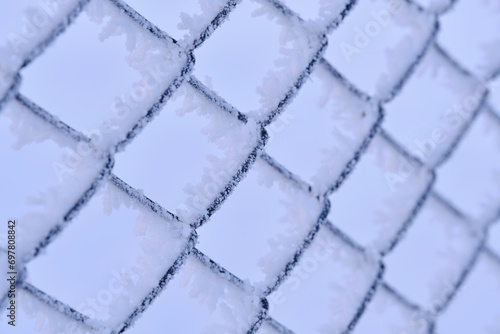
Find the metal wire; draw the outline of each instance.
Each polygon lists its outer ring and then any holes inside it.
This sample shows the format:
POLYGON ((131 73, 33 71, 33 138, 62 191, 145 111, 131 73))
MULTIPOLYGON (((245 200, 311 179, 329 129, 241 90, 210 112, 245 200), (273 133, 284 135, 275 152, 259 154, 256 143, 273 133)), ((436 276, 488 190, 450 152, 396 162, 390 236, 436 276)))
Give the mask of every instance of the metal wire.
MULTIPOLYGON (((261 159, 290 183, 319 202, 322 209, 317 219, 284 268, 280 268, 280 273, 270 285, 256 296, 261 299, 262 307, 247 332, 255 334, 264 322, 282 334, 294 333, 286 326, 269 316, 267 297, 281 285, 300 262, 304 253, 315 239, 320 229, 332 234, 344 241, 345 246, 363 255, 368 251, 347 236, 327 219, 330 208, 328 196, 339 189, 354 169, 375 136, 380 135, 385 142, 406 158, 426 169, 432 177, 407 217, 400 222, 400 227, 386 247, 381 250, 377 273, 344 332, 349 333, 354 329, 377 289, 381 289, 394 297, 397 302, 423 315, 426 321, 428 333, 433 333, 438 316, 452 303, 455 296, 474 268, 480 254, 485 254, 500 266, 500 256, 486 245, 486 236, 492 221, 500 216, 500 209, 484 227, 481 239, 451 290, 434 310, 428 310, 410 300, 384 281, 384 257, 393 251, 402 240, 429 197, 439 202, 442 207, 468 224, 471 229, 475 229, 474 222, 433 189, 436 168, 449 158, 481 111, 491 113, 498 122, 500 132, 500 118, 486 102, 487 92, 482 96, 481 102, 471 118, 460 130, 455 140, 436 165, 429 166, 412 155, 383 129, 384 105, 397 96, 431 47, 435 48, 452 67, 473 79, 474 75, 463 69, 436 41, 439 30, 438 17, 451 9, 457 2, 453 0, 438 13, 431 12, 411 0, 405 1, 419 12, 435 17, 434 28, 421 49, 388 94, 377 101, 348 81, 322 56, 327 46, 328 37, 356 7, 359 1, 350 0, 338 16, 325 26, 324 31, 315 33, 314 38, 320 41, 318 49, 277 105, 260 124, 261 138, 228 184, 220 190, 219 195, 195 221, 191 222, 192 233, 180 254, 158 283, 144 298, 140 305, 124 318, 117 328, 109 329, 109 333, 121 333, 127 330, 141 313, 147 312, 149 305, 168 287, 168 283, 179 271, 188 256, 194 256, 200 263, 221 276, 222 284, 231 284, 245 291, 258 291, 216 263, 196 248, 197 231, 224 202, 251 168, 256 159, 261 159), (361 100, 378 104, 378 117, 359 147, 352 155, 339 177, 327 187, 325 192, 318 195, 314 188, 277 161, 265 151, 267 136, 266 128, 275 121, 291 102, 314 69, 320 67, 361 100)), ((107 158, 107 162, 89 187, 67 212, 61 222, 57 222, 47 235, 39 241, 33 252, 22 265, 33 259, 57 237, 61 237, 63 230, 85 206, 103 183, 108 181, 133 200, 141 202, 157 215, 165 219, 180 221, 179 217, 169 212, 153 200, 146 197, 113 174, 114 154, 122 150, 139 135, 143 127, 154 121, 154 117, 182 83, 186 82, 209 101, 223 110, 240 122, 247 123, 248 117, 204 85, 191 74, 194 67, 194 52, 231 14, 241 1, 230 0, 193 42, 182 51, 187 55, 187 60, 180 74, 157 99, 154 104, 132 128, 124 140, 118 142, 107 158)), ((21 82, 22 69, 45 51, 48 46, 56 40, 84 9, 90 0, 81 0, 52 32, 27 55, 12 79, 10 87, 0 99, 0 112, 10 100, 14 99, 42 120, 73 141, 91 143, 90 139, 82 133, 72 128, 18 92, 21 82)), ((25 291, 63 315, 91 329, 96 328, 89 318, 24 281, 24 270, 17 285, 25 291)), ((138 23, 140 27, 160 40, 177 42, 121 0, 106 0, 121 10, 121 15, 126 15, 138 23)), ((283 16, 301 26, 305 34, 313 34, 299 15, 278 0, 267 0, 269 4, 281 12, 283 16)), ((487 77, 490 82, 500 73, 499 69, 487 77)), ((7 300, 6 295, 1 298, 0 305, 7 300)))

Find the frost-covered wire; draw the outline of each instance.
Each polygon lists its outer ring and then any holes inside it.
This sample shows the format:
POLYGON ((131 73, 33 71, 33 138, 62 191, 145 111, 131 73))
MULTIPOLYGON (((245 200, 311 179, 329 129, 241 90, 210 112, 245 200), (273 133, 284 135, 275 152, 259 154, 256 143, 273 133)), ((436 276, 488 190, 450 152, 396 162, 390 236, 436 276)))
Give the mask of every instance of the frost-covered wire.
MULTIPOLYGON (((480 103, 466 123, 461 127, 452 143, 436 164, 428 166, 410 153, 383 129, 384 106, 399 94, 432 46, 452 67, 469 78, 475 79, 474 75, 464 68, 435 41, 439 30, 439 16, 448 11, 455 5, 456 1, 452 0, 437 12, 431 12, 412 0, 405 1, 418 11, 435 17, 434 27, 421 48, 385 97, 374 97, 364 92, 341 75, 339 71, 323 57, 328 41, 328 37, 356 7, 358 0, 348 0, 340 14, 325 25, 323 31, 312 31, 300 16, 278 0, 263 0, 316 42, 310 59, 282 96, 277 97, 278 103, 264 118, 256 120, 259 131, 259 140, 236 172, 199 217, 191 222, 182 222, 180 218, 132 187, 112 173, 115 153, 125 149, 155 117, 180 86, 186 82, 210 103, 223 110, 243 124, 250 123, 250 117, 233 106, 222 97, 207 87, 191 73, 195 65, 193 52, 224 23, 241 1, 229 0, 219 13, 214 16, 207 27, 187 45, 182 45, 137 12, 123 0, 108 0, 143 29, 161 41, 174 43, 179 52, 185 55, 186 59, 180 72, 143 115, 109 151, 104 152, 105 162, 102 169, 95 175, 94 180, 59 222, 42 238, 23 264, 33 259, 52 242, 84 207, 105 182, 109 181, 129 197, 147 207, 156 215, 164 219, 189 224, 190 235, 181 252, 159 281, 142 300, 132 313, 125 315, 117 328, 106 328, 109 333, 124 333, 167 287, 169 282, 180 271, 188 256, 192 256, 217 276, 222 284, 232 284, 246 293, 253 294, 260 304, 247 333, 256 333, 264 323, 270 326, 280 333, 289 334, 294 332, 268 314, 268 297, 286 281, 290 274, 299 264, 303 255, 315 240, 321 228, 343 241, 346 247, 375 263, 378 269, 343 333, 350 333, 364 314, 377 289, 382 289, 408 308, 425 314, 429 333, 433 333, 436 320, 453 301, 455 296, 474 268, 480 254, 487 254, 500 267, 500 256, 487 246, 486 237, 490 224, 477 224, 433 189, 437 168, 448 159, 476 119, 479 112, 489 112, 500 125, 500 116, 487 105, 487 89, 482 95, 480 103), (288 182, 318 202, 322 209, 315 222, 285 265, 271 284, 261 291, 233 274, 196 248, 197 229, 208 222, 209 218, 220 208, 252 167, 257 159, 261 159, 288 182), (293 100, 313 71, 319 67, 323 68, 337 81, 362 101, 373 106, 377 113, 375 122, 343 168, 338 178, 328 185, 325 192, 320 192, 265 151, 268 135, 266 129, 276 121, 293 100), (431 177, 408 216, 401 221, 399 229, 387 246, 375 253, 355 242, 327 219, 330 209, 329 196, 340 189, 365 153, 375 136, 380 136, 392 147, 411 162, 429 170, 431 177), (428 310, 410 300, 384 281, 384 257, 391 253, 403 239, 429 197, 435 199, 449 212, 466 222, 471 230, 477 232, 476 225, 485 226, 480 232, 480 239, 445 299, 433 310, 428 310)), ((11 84, 0 98, 0 114, 10 100, 15 100, 44 122, 51 125, 54 131, 63 134, 75 142, 81 141, 91 143, 89 138, 40 107, 18 92, 21 81, 21 69, 36 59, 75 19, 90 1, 78 2, 65 18, 50 33, 45 39, 29 52, 13 75, 11 84)), ((26 282, 22 280, 20 284, 24 290, 56 311, 73 320, 93 328, 91 319, 26 282)), ((489 81, 500 74, 498 70, 488 76, 489 81)), ((494 219, 500 216, 500 209, 494 219)))

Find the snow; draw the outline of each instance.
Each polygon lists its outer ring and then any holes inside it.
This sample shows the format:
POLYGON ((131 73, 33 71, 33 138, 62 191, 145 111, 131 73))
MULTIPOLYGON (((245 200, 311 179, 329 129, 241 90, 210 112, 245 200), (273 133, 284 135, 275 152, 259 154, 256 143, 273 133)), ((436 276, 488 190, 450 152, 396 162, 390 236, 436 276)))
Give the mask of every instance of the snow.
POLYGON ((299 333, 340 333, 347 327, 354 317, 379 273, 378 263, 358 250, 351 247, 325 227, 322 227, 313 243, 305 252, 285 282, 274 292, 269 297, 270 310, 268 314, 285 325, 293 331, 299 333))
POLYGON ((381 99, 388 97, 391 91, 422 51, 434 28, 434 21, 432 16, 418 12, 405 1, 381 0, 359 2, 355 9, 329 37, 329 45, 324 57, 351 82, 363 91, 381 99), (372 64, 380 64, 373 67, 372 64))
POLYGON ((2 24, 1 36, 5 36, 0 41, 0 74, 13 76, 19 68, 24 60, 30 53, 33 49, 50 36, 54 28, 60 24, 66 16, 78 6, 78 0, 35 1, 33 0, 23 0, 17 2, 11 8, 9 4, 9 13, 12 13, 7 18, 5 24, 2 24))
POLYGON ((150 0, 131 0, 126 2, 154 24, 187 47, 193 42, 223 8, 228 1, 224 0, 209 1, 205 0, 195 0, 179 1, 161 2, 150 0))
POLYGON ((320 34, 330 31, 336 27, 342 20, 342 14, 346 12, 349 5, 355 5, 355 2, 351 0, 333 1, 323 0, 314 0, 305 2, 298 0, 285 0, 280 2, 295 13, 293 14, 298 16, 303 20, 304 26, 312 32, 320 34))
POLYGON ((365 101, 349 90, 324 66, 320 64, 313 72, 296 97, 282 115, 267 128, 270 138, 266 150, 270 155, 302 179, 310 183, 317 194, 322 194, 335 182, 358 150, 374 125, 378 121, 379 113, 377 106, 365 101), (308 160, 309 164, 302 164, 304 160, 308 160))
POLYGON ((439 171, 436 186, 436 190, 443 194, 457 207, 479 224, 483 224, 497 215, 500 209, 500 122, 483 108, 451 158, 439 171), (457 192, 457 189, 468 189, 467 192, 457 192), (462 168, 466 163, 467 169, 462 168))
POLYGON ((481 234, 472 228, 466 220, 457 216, 432 195, 427 200, 402 243, 383 260, 387 267, 384 279, 402 294, 408 297, 411 301, 419 304, 426 310, 433 312, 441 308, 447 301, 447 297, 452 293, 462 272, 466 269, 482 239, 481 234), (395 268, 405 268, 405 270, 399 270, 395 268))
POLYGON ((270 136, 267 152, 304 180, 312 184, 316 191, 320 194, 326 191, 337 179, 344 170, 346 165, 360 148, 365 138, 371 136, 370 132, 380 117, 378 108, 373 104, 365 101, 342 85, 337 78, 322 65, 318 66, 292 103, 278 119, 267 128, 270 136), (301 163, 301 158, 311 162, 307 165, 301 163))
POLYGON ((470 277, 465 283, 459 294, 446 312, 439 318, 436 328, 440 333, 467 333, 490 334, 496 333, 500 327, 500 311, 497 305, 500 294, 500 278, 499 261, 483 253, 480 257, 470 277))
POLYGON ((106 0, 95 0, 88 4, 87 8, 49 50, 23 71, 24 81, 20 91, 48 111, 57 115, 60 119, 76 129, 94 136, 96 144, 106 152, 123 139, 131 129, 148 111, 179 74, 187 61, 187 55, 169 39, 161 39, 142 29, 138 23, 125 15, 118 15, 121 10, 106 0), (77 84, 73 83, 75 78, 79 78, 77 84))
POLYGON ((280 31, 279 27, 263 16, 255 17, 251 13, 260 7, 252 1, 245 1, 236 7, 230 18, 199 48, 195 50, 196 64, 194 75, 206 85, 214 90, 223 98, 244 113, 260 108, 259 97, 256 91, 257 86, 260 85, 269 68, 273 68, 275 59, 279 58, 279 37, 280 31), (254 54, 252 58, 247 58, 243 55, 250 53, 254 54), (257 53, 252 51, 260 48, 266 51, 257 53))
POLYGON ((253 12, 253 16, 267 16, 268 19, 276 23, 280 28, 279 43, 280 47, 279 49, 280 57, 274 61, 275 68, 270 70, 263 79, 261 85, 257 87, 257 92, 260 96, 259 101, 262 109, 255 111, 255 117, 261 121, 264 115, 278 107, 279 103, 287 94, 291 87, 315 56, 316 53, 322 50, 324 42, 318 37, 304 34, 304 28, 296 19, 285 16, 266 1, 258 1, 263 6, 253 12))
POLYGON ((2 309, 0 316, 5 320, 0 323, 0 330, 4 333, 16 332, 23 333, 58 334, 68 333, 81 334, 105 334, 101 331, 92 329, 80 323, 53 309, 24 290, 20 290, 17 300, 18 304, 16 324, 14 328, 6 323, 6 312, 2 309))
POLYGON ((279 334, 280 332, 273 327, 267 322, 264 322, 257 332, 259 334, 279 334))
MULTIPOLYGON (((18 249, 18 256, 20 260, 31 256, 40 241, 58 224, 62 223, 63 219, 96 179, 105 166, 106 160, 92 154, 86 154, 79 149, 77 142, 70 137, 58 132, 15 100, 8 104, 0 115, 2 156, 11 163, 4 165, 4 172, 13 177, 3 178, 2 185, 11 190, 8 197, 3 197, 2 204, 3 211, 9 209, 9 214, 19 220, 18 249)), ((2 240, 2 246, 7 241, 2 240)))
POLYGON ((491 81, 489 85, 490 89, 490 92, 488 101, 490 105, 494 110, 496 113, 500 115, 500 77, 497 77, 497 78, 491 81))
POLYGON ((211 24, 212 19, 216 17, 223 9, 224 7, 229 1, 225 0, 200 0, 198 1, 201 12, 191 14, 181 13, 180 17, 181 21, 178 23, 177 27, 183 30, 187 30, 188 33, 183 36, 183 43, 186 47, 192 44, 195 39, 211 24))
POLYGON ((345 7, 348 1, 331 2, 327 1, 320 0, 316 0, 305 3, 301 1, 295 0, 286 0, 282 2, 290 8, 300 15, 303 19, 311 21, 320 21, 329 19, 330 21, 335 19, 345 7))
POLYGON ((485 0, 480 1, 474 0, 462 0, 457 2, 450 11, 441 17, 441 31, 438 38, 438 42, 449 52, 456 56, 460 63, 469 69, 477 76, 483 78, 487 77, 494 71, 500 67, 500 37, 496 34, 489 33, 500 31, 500 5, 497 1, 485 0), (460 35, 460 43, 456 43, 456 36, 460 35))
POLYGON ((64 232, 64 236, 52 242, 43 255, 39 256, 28 264, 29 275, 27 281, 87 316, 99 327, 116 328, 124 320, 124 316, 132 313, 145 297, 158 283, 181 253, 189 236, 184 233, 182 223, 160 217, 138 200, 131 198, 113 184, 109 183, 101 191, 94 196, 84 210, 75 218, 64 232), (66 270, 74 265, 78 260, 78 267, 70 271, 66 270), (89 248, 89 244, 99 246, 89 248), (45 268, 53 268, 49 272, 45 268))
POLYGON ((446 9, 447 9, 452 5, 454 1, 452 0, 415 0, 414 2, 424 7, 425 9, 435 13, 441 13, 446 9))
POLYGON ((488 245, 496 254, 500 254, 500 219, 496 219, 498 220, 489 228, 488 239, 488 245))
POLYGON ((199 249, 211 257, 230 271, 242 279, 248 279, 263 289, 275 281, 279 273, 292 258, 306 236, 318 219, 322 208, 315 198, 306 193, 276 171, 263 160, 259 158, 247 176, 238 186, 219 211, 215 213, 209 222, 198 230, 200 235, 199 244, 199 249), (231 248, 231 252, 226 251, 231 248))
POLYGON ((182 217, 185 222, 192 223, 198 218, 206 214, 206 209, 233 178, 240 167, 248 158, 253 149, 259 145, 260 131, 255 123, 251 122, 244 123, 209 100, 186 82, 160 111, 156 120, 145 128, 142 134, 132 142, 125 153, 117 155, 116 166, 114 170, 117 176, 129 182, 133 186, 143 189, 146 195, 166 208, 182 217), (152 148, 161 143, 161 154, 152 148), (180 150, 178 142, 190 143, 180 150))
POLYGON ((432 167, 441 162, 442 156, 448 152, 459 134, 473 117, 481 103, 487 88, 480 82, 456 69, 451 62, 436 49, 432 47, 425 56, 413 75, 398 96, 386 106, 387 116, 384 128, 393 136, 411 153, 425 163, 432 167), (400 127, 404 123, 412 123, 411 127, 400 127))
POLYGON ((3 98, 8 91, 11 85, 11 82, 13 82, 13 78, 10 78, 9 76, 2 73, 0 73, 0 98, 3 99, 3 98))
POLYGON ((421 334, 428 333, 429 329, 429 322, 426 320, 425 315, 422 311, 415 309, 404 303, 395 296, 393 292, 384 286, 380 286, 375 293, 372 301, 358 324, 352 333, 357 334, 379 333, 388 334, 421 334))
MULTIPOLYGON (((498 4, 491 0, 378 0, 366 1, 190 0, 176 3, 130 0, 19 0, 0 12, 0 99, 13 86, 7 99, 0 101, 1 211, 18 222, 18 272, 26 265, 26 282, 19 285, 19 332, 48 334, 117 332, 144 333, 280 333, 363 333, 422 334, 434 330, 421 313, 427 310, 439 333, 497 333, 500 323, 498 309, 500 254, 498 245, 500 109, 498 89, 498 4), (422 160, 408 162, 407 152, 422 160)), ((0 256, 5 256, 6 233, 0 229, 0 256)), ((0 332, 12 332, 3 320, 0 332)), ((0 284, 0 294, 6 291, 6 280, 0 284)))
POLYGON ((229 334, 244 334, 256 319, 260 304, 254 299, 250 293, 230 282, 222 275, 216 272, 193 256, 189 256, 179 274, 169 283, 168 287, 128 332, 132 334, 145 333, 164 333, 166 328, 174 333, 229 334))
POLYGON ((318 38, 310 37, 298 22, 290 23, 286 16, 266 2, 256 3, 249 1, 245 1, 236 7, 229 20, 209 39, 200 48, 195 51, 197 61, 194 73, 196 77, 219 94, 223 98, 243 112, 249 114, 257 120, 264 120, 291 88, 307 65, 322 46, 318 38), (252 54, 251 58, 244 57, 245 54, 252 54), (257 53, 253 50, 265 50, 257 53))
POLYGON ((377 135, 348 180, 335 192, 330 197, 331 207, 328 219, 362 245, 374 248, 381 252, 387 249, 408 220, 418 201, 426 192, 432 180, 432 175, 425 167, 418 166, 400 153, 381 136, 377 135))

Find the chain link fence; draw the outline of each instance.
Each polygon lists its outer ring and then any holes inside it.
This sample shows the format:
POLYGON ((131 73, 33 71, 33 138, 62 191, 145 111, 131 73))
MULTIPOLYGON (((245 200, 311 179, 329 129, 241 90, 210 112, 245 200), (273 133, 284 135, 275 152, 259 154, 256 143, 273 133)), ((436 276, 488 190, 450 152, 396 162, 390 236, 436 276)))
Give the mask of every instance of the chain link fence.
MULTIPOLYGON (((225 315, 225 322, 207 327, 206 333, 347 333, 365 330, 380 333, 441 333, 440 320, 481 265, 489 267, 497 281, 500 276, 500 257, 488 241, 488 231, 500 217, 499 185, 488 181, 475 188, 476 176, 498 169, 498 137, 492 141, 474 126, 488 126, 494 137, 500 135, 500 120, 494 98, 500 62, 495 56, 479 64, 467 63, 461 48, 448 47, 452 15, 468 1, 380 1, 382 8, 361 10, 374 4, 368 0, 320 1, 320 14, 312 17, 295 1, 261 0, 257 12, 282 28, 282 68, 270 73, 260 91, 262 109, 246 111, 235 98, 214 91, 206 81, 196 78, 198 52, 234 17, 246 1, 206 1, 203 15, 184 18, 190 33, 176 40, 121 0, 43 1, 45 15, 33 23, 30 38, 21 34, 10 39, 11 47, 2 49, 0 116, 13 118, 16 137, 38 142, 54 137, 73 152, 63 165, 54 162, 51 166, 61 178, 59 184, 44 196, 54 200, 45 213, 18 219, 17 287, 24 296, 19 305, 26 304, 44 333, 118 333, 142 329, 148 313, 170 289, 171 281, 180 277, 193 286, 191 296, 207 302, 225 315), (107 34, 126 34, 127 43, 146 45, 140 50, 131 46, 129 63, 142 74, 141 89, 148 86, 146 97, 115 114, 107 126, 88 134, 43 108, 21 92, 23 70, 68 32, 86 9, 95 21, 111 22, 107 34), (102 191, 109 207, 130 207, 142 214, 135 227, 147 235, 141 272, 123 276, 129 298, 107 303, 109 315, 103 318, 85 307, 62 301, 37 286, 35 277, 29 279, 29 263, 50 249, 52 241, 65 238, 65 232, 102 191), (121 155, 126 156, 130 145, 158 120, 172 99, 181 92, 186 95, 185 109, 209 113, 217 125, 207 128, 227 153, 198 186, 190 187, 188 199, 176 208, 134 187, 114 168, 121 155), (273 246, 259 263, 266 276, 264 281, 244 275, 252 270, 237 247, 252 237, 252 231, 271 236, 273 246), (265 202, 274 203, 269 191, 283 192, 287 203, 287 229, 265 230, 272 215, 265 211, 265 202), (320 91, 323 86, 325 100, 335 103, 335 116, 317 115, 309 94, 320 91), (223 234, 224 224, 238 224, 224 218, 227 212, 251 216, 252 224, 223 234), (379 57, 388 57, 390 74, 383 75, 367 66, 379 57), (387 34, 398 40, 385 53, 373 46, 387 34), (456 84, 457 97, 443 92, 440 100, 430 93, 456 84), (210 236, 221 235, 210 244, 201 240, 211 224, 217 225, 210 236), (349 18, 368 13, 363 26, 353 26, 349 18), (336 33, 342 29, 353 31, 352 40, 338 39, 336 33), (315 149, 328 151, 326 158, 307 154, 315 149), (446 244, 436 237, 442 232, 454 241, 446 244), (215 242, 223 249, 214 255, 208 250, 215 242), (469 172, 455 166, 472 160, 469 172), (323 126, 335 136, 322 137, 323 126), (491 150, 477 146, 479 137, 491 150), (255 194, 257 183, 268 187, 255 194), (484 188, 488 192, 486 205, 482 199, 484 188), (393 308, 384 318, 382 309, 393 308), (476 140, 467 151, 467 140, 476 140), (196 287, 205 284, 210 293, 196 287), (382 205, 392 210, 380 213, 382 205), (434 270, 443 274, 435 280, 434 270), (225 133, 221 140, 216 131, 225 133)), ((179 151, 167 158, 174 165, 184 149, 181 141, 179 151)), ((154 323, 158 331, 170 332, 170 323, 154 323)), ((111 285, 101 296, 101 304, 114 293, 111 285)), ((1 301, 3 309, 9 300, 6 286, 1 301)), ((247 43, 236 30, 234 43, 247 43)), ((477 321, 474 314, 465 314, 470 325, 477 321)), ((489 333, 500 332, 500 320, 496 325, 489 333)), ((499 309, 497 298, 488 308, 499 309)), ((201 322, 195 315, 184 322, 201 322)), ((480 1, 474 7, 494 6, 480 1)), ((161 151, 163 142, 152 143, 161 151)), ((116 232, 116 242, 125 243, 116 232)), ((471 20, 483 20, 471 13, 471 20)))

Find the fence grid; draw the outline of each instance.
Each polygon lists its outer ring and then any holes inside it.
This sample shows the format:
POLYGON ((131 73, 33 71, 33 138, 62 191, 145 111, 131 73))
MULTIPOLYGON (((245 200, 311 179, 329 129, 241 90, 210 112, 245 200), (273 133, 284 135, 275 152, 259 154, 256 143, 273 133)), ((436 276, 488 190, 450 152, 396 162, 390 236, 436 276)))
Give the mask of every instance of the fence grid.
MULTIPOLYGON (((453 9, 460 1, 451 0, 436 12, 431 11, 414 0, 405 0, 405 4, 417 11, 434 18, 435 25, 425 43, 388 94, 381 98, 372 97, 359 89, 346 78, 322 56, 327 48, 328 38, 356 8, 360 0, 347 0, 339 15, 323 26, 322 31, 312 31, 305 20, 279 0, 260 0, 263 4, 268 5, 313 39, 320 41, 316 50, 306 66, 281 98, 275 109, 270 111, 265 119, 257 123, 260 130, 258 142, 235 174, 198 218, 190 222, 191 234, 178 257, 154 288, 146 295, 138 307, 124 318, 117 328, 100 328, 87 316, 47 294, 24 280, 26 273, 24 268, 18 282, 18 287, 73 321, 80 323, 91 330, 104 330, 110 333, 121 333, 126 331, 134 322, 168 286, 168 282, 179 272, 188 257, 192 257, 218 275, 222 281, 254 294, 261 302, 261 306, 247 332, 255 334, 264 323, 278 333, 289 334, 294 332, 270 315, 268 297, 278 289, 300 262, 304 254, 317 237, 319 231, 333 235, 354 251, 375 261, 378 269, 371 285, 367 287, 365 296, 342 333, 349 333, 354 329, 378 289, 392 296, 395 301, 406 308, 421 314, 426 321, 426 333, 434 333, 437 320, 450 304, 474 268, 480 255, 487 256, 500 267, 500 256, 487 246, 488 230, 500 216, 500 202, 496 212, 487 213, 488 219, 483 222, 474 222, 433 188, 438 168, 452 155, 480 113, 488 113, 495 121, 500 132, 500 116, 488 102, 487 91, 482 95, 480 103, 469 120, 460 130, 455 139, 436 164, 427 165, 409 152, 383 128, 384 106, 397 96, 411 77, 430 48, 434 48, 453 68, 469 77, 487 85, 500 75, 500 66, 483 80, 462 67, 436 40, 440 30, 439 17, 453 9), (205 224, 210 224, 209 219, 226 200, 258 159, 268 165, 294 186, 318 202, 322 209, 317 219, 274 282, 261 292, 213 261, 196 247, 197 229, 205 224), (290 171, 265 151, 268 135, 266 130, 280 116, 300 90, 313 71, 321 66, 337 81, 360 100, 377 105, 378 115, 375 122, 336 180, 327 186, 327 190, 318 195, 314 187, 290 171), (326 218, 330 211, 330 195, 338 190, 348 178, 376 135, 380 137, 401 155, 427 171, 432 178, 387 246, 379 251, 378 258, 372 259, 368 250, 349 237, 326 218), (413 302, 384 280, 384 257, 393 252, 410 229, 429 197, 438 202, 444 209, 463 220, 473 233, 481 226, 481 239, 448 294, 434 310, 430 310, 413 302)), ((241 112, 216 93, 207 87, 192 74, 195 64, 194 52, 231 16, 242 0, 230 0, 198 36, 184 46, 138 13, 123 0, 104 0, 120 9, 120 13, 135 21, 139 27, 161 41, 173 41, 176 48, 186 56, 186 62, 180 72, 153 104, 120 141, 116 142, 110 152, 102 152, 105 163, 89 187, 66 213, 62 221, 56 223, 45 237, 39 241, 30 256, 24 259, 23 267, 62 234, 65 228, 90 200, 100 187, 108 181, 133 200, 145 206, 161 218, 181 223, 181 219, 141 193, 113 174, 114 155, 127 147, 154 118, 176 90, 184 83, 188 84, 209 102, 243 124, 248 123, 250 117, 241 112)), ((0 100, 0 113, 9 102, 15 101, 74 142, 84 142, 90 144, 95 152, 99 150, 86 135, 68 125, 37 105, 19 92, 22 82, 22 70, 39 56, 69 27, 91 0, 81 0, 74 7, 50 33, 24 57, 19 68, 7 75, 11 81, 0 100)), ((6 294, 0 299, 0 304, 4 304, 8 298, 6 294)))

